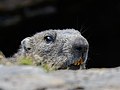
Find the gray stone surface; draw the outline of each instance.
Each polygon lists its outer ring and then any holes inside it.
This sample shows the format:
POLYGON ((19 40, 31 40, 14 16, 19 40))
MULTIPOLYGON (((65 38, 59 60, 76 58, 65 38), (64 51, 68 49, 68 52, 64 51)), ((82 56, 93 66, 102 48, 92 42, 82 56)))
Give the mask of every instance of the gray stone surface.
POLYGON ((53 75, 58 76, 65 80, 67 83, 68 84, 69 84, 71 88, 80 88, 76 90, 82 90, 80 89, 85 90, 120 90, 120 67, 116 67, 118 68, 104 69, 106 68, 100 69, 92 69, 86 70, 70 71, 59 71, 52 73, 52 75, 55 74, 53 75))
POLYGON ((48 75, 40 68, 30 67, 22 66, 18 67, 20 66, 0 66, 0 90, 44 90, 46 88, 58 87, 59 86, 64 85, 64 81, 62 79, 56 78, 52 76, 48 75))
POLYGON ((101 69, 97 69, 79 70, 74 71, 72 70, 63 70, 53 71, 48 73, 43 70, 43 69, 39 67, 27 66, 6 66, 0 65, 0 90, 120 90, 120 67, 107 69, 103 68, 101 69))

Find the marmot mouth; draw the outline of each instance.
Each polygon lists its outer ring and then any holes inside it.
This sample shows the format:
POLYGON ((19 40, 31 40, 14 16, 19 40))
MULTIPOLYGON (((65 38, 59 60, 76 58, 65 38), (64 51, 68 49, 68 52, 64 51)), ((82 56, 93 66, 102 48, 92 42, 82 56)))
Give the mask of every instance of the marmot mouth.
POLYGON ((83 52, 81 52, 81 54, 79 58, 80 59, 74 60, 74 62, 68 65, 67 68, 70 70, 76 70, 81 69, 85 69, 85 65, 88 55, 88 48, 84 48, 83 52))
POLYGON ((87 58, 88 54, 87 50, 86 52, 81 53, 80 57, 76 60, 77 59, 73 60, 75 62, 70 63, 69 61, 65 62, 59 69, 59 70, 64 69, 72 70, 85 69, 85 65, 87 58))
POLYGON ((72 70, 76 70, 80 69, 80 67, 83 63, 84 65, 84 60, 81 56, 79 59, 74 61, 73 63, 66 66, 62 66, 57 70, 65 69, 72 70))
POLYGON ((80 56, 80 59, 74 62, 73 65, 77 66, 76 65, 78 66, 82 64, 83 64, 83 60, 80 56))
POLYGON ((73 64, 68 65, 68 69, 71 70, 76 70, 80 69, 80 67, 84 62, 83 58, 81 56, 80 59, 76 60, 73 64))

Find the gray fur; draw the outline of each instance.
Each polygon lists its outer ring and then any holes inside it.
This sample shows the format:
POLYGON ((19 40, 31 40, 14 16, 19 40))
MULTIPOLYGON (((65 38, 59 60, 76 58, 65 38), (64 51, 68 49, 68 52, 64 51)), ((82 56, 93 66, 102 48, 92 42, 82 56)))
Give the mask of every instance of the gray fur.
POLYGON ((84 63, 82 68, 85 68, 85 64, 87 59, 88 54, 88 50, 89 46, 88 41, 83 37, 79 31, 72 29, 67 29, 63 30, 48 30, 38 33, 30 37, 28 37, 21 41, 21 47, 19 51, 15 56, 24 56, 29 55, 33 57, 36 60, 37 64, 48 64, 55 67, 55 68, 66 67, 70 64, 73 63, 80 58, 81 52, 76 51, 76 49, 74 49, 74 46, 86 47, 87 49, 83 57, 84 57, 84 63), (46 36, 50 36, 52 37, 52 41, 47 42, 45 39, 46 36))

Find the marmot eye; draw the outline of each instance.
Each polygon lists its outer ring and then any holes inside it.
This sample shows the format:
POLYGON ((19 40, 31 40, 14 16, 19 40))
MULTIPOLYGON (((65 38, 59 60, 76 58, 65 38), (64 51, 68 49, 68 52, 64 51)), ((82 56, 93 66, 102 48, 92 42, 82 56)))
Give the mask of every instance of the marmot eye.
POLYGON ((53 37, 51 36, 45 36, 44 39, 47 43, 53 42, 53 37))

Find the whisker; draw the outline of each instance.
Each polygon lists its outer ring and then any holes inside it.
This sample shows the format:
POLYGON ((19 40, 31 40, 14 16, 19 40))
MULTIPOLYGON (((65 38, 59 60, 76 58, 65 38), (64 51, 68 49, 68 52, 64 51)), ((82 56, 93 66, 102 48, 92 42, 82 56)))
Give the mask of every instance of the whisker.
POLYGON ((82 34, 83 29, 84 31, 85 25, 86 24, 82 24, 81 27, 80 31, 82 34))
POLYGON ((86 37, 87 39, 88 41, 92 35, 93 34, 88 34, 90 35, 86 37))
POLYGON ((83 27, 84 30, 80 33, 82 34, 86 32, 89 28, 89 27, 85 29, 83 27))

